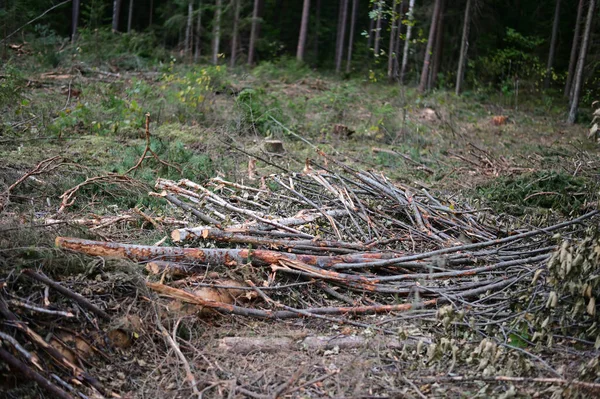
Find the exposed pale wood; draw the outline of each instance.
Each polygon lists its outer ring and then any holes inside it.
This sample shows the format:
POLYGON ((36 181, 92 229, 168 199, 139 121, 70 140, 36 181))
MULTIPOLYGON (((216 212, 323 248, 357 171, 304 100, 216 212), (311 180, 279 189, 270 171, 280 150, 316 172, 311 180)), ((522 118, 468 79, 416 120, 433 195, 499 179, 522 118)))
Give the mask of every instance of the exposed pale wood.
POLYGON ((417 343, 413 341, 403 341, 393 338, 389 338, 382 340, 369 339, 363 336, 345 335, 338 335, 334 336, 279 337, 270 336, 246 337, 225 337, 219 340, 216 348, 221 351, 239 354, 246 354, 254 352, 260 352, 271 353, 276 352, 299 351, 307 350, 312 351, 330 350, 336 348, 344 350, 364 347, 367 346, 375 346, 388 349, 401 349, 405 346, 413 346, 417 343))

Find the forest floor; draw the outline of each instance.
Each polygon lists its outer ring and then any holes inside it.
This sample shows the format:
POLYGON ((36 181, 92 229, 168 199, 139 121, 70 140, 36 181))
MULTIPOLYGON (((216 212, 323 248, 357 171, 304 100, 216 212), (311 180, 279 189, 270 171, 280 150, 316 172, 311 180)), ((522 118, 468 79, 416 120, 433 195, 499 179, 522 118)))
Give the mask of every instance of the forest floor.
MULTIPOLYGON (((100 350, 78 350, 76 360, 108 390, 128 398, 189 397, 193 395, 184 367, 157 324, 162 323, 172 333, 192 370, 203 397, 365 397, 588 397, 599 389, 564 383, 573 380, 598 381, 585 366, 600 359, 600 353, 586 340, 555 338, 555 349, 532 343, 530 337, 512 338, 512 345, 496 347, 492 356, 483 354, 482 338, 459 323, 445 327, 435 311, 422 318, 416 313, 358 316, 351 318, 367 325, 388 325, 399 334, 392 337, 375 329, 339 324, 316 318, 274 321, 211 313, 204 316, 166 309, 166 302, 144 286, 145 280, 159 281, 133 262, 80 255, 54 247, 55 237, 66 236, 138 244, 171 243, 164 226, 148 222, 141 213, 153 218, 166 217, 198 223, 164 201, 147 195, 157 178, 186 178, 200 183, 215 176, 250 185, 260 184, 250 176, 265 176, 279 171, 274 164, 301 173, 308 158, 319 158, 313 146, 353 167, 383 172, 388 178, 484 209, 499 225, 537 228, 574 217, 598 206, 600 147, 587 138, 587 125, 566 126, 562 101, 542 95, 515 99, 472 92, 458 98, 448 91, 437 91, 423 97, 395 85, 334 78, 317 74, 306 68, 266 65, 251 72, 168 66, 152 72, 100 70, 77 65, 67 70, 6 70, 3 76, 3 109, 0 144, 0 286, 7 297, 69 310, 78 316, 74 319, 17 312, 45 337, 84 337, 100 350), (101 321, 52 290, 44 295, 44 285, 19 274, 28 268, 37 269, 104 309, 112 320, 101 321), (60 212, 62 194, 91 177, 130 172, 124 185, 111 180, 82 186, 60 212), (262 339, 263 350, 227 349, 222 342, 227 336, 262 339), (151 157, 135 168, 145 148, 144 121, 149 112, 151 148, 164 164, 151 157), (50 167, 8 189, 43 160, 55 158, 50 167), (265 138, 283 141, 283 155, 264 151, 265 138), (335 343, 311 348, 302 340, 319 335, 335 343), (349 345, 334 340, 349 336, 359 337, 361 344, 349 345), (406 336, 421 337, 401 346, 389 343, 406 336), (77 220, 110 220, 103 224, 86 224, 77 220), (124 336, 118 344, 115 330, 124 336)), ((3 398, 50 397, 46 392, 0 366, 3 398)), ((336 303, 319 292, 302 286, 287 294, 291 302, 336 303)), ((506 333, 495 326, 481 330, 490 337, 506 333)), ((253 277, 257 281, 269 279, 266 271, 253 277)))

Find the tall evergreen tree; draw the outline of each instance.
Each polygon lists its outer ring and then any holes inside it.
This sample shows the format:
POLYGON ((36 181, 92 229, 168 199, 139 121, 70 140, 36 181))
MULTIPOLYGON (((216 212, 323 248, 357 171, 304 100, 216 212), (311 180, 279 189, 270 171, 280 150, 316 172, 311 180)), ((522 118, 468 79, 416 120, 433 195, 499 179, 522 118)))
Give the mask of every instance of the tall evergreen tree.
POLYGON ((455 88, 455 94, 458 95, 462 92, 462 86, 464 79, 464 74, 466 63, 468 48, 469 44, 468 42, 470 27, 471 9, 471 5, 473 0, 467 0, 464 17, 460 52, 458 69, 455 88))
POLYGON ((555 51, 557 38, 558 34, 558 30, 560 14, 560 0, 556 0, 556 3, 554 17, 552 32, 548 59, 545 79, 544 84, 544 88, 547 89, 549 88, 552 71, 552 67, 554 62, 555 51))
POLYGON ((296 56, 297 60, 302 62, 304 59, 305 48, 308 28, 309 15, 310 7, 310 0, 304 0, 300 31, 299 36, 297 49, 296 56))
POLYGON ((573 94, 567 122, 569 124, 573 124, 575 123, 578 111, 580 96, 583 80, 583 71, 585 64, 587 54, 588 46, 590 39, 592 25, 595 7, 595 0, 589 0, 588 12, 586 22, 582 43, 580 50, 576 71, 574 78, 574 83, 573 94))
POLYGON ((424 92, 427 86, 427 83, 429 76, 431 60, 431 54, 433 47, 436 35, 436 31, 441 5, 441 0, 435 0, 434 8, 432 16, 428 39, 426 48, 421 76, 420 83, 418 88, 419 92, 424 92))

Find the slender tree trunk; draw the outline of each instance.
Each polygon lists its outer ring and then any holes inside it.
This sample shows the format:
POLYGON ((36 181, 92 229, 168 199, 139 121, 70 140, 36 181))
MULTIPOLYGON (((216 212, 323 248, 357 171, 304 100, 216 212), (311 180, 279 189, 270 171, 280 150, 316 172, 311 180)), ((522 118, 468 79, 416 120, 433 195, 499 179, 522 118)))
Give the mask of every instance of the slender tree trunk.
POLYGON ((134 0, 130 0, 129 3, 128 18, 127 33, 131 33, 132 25, 133 12, 133 8, 134 0))
MULTIPOLYGON (((368 42, 368 48, 370 52, 371 47, 372 49, 374 35, 375 21, 373 18, 369 18, 368 42)), ((377 4, 379 3, 373 3, 372 10, 373 11, 377 10, 377 4)))
POLYGON ((436 29, 439 16, 440 6, 441 0, 435 0, 435 2, 427 44, 424 59, 420 82, 418 89, 421 93, 425 91, 427 83, 429 73, 430 69, 431 58, 431 54, 435 38, 436 29))
POLYGON ((470 28, 471 6, 472 0, 467 0, 465 11, 461 44, 458 69, 455 90, 456 95, 459 95, 461 93, 464 76, 465 67, 467 54, 469 45, 468 40, 470 28))
POLYGON ((351 69, 351 63, 353 46, 355 30, 355 26, 356 22, 358 6, 358 0, 353 0, 352 12, 351 17, 351 23, 350 28, 348 45, 347 52, 346 73, 350 73, 351 69))
POLYGON ((303 7, 300 32, 299 37, 296 57, 298 61, 302 62, 304 58, 306 40, 307 36, 309 16, 310 4, 310 0, 304 0, 303 7))
POLYGON ((321 0, 317 0, 316 7, 316 23, 314 47, 314 58, 316 63, 318 63, 319 55, 319 43, 321 28, 321 0))
POLYGON ((247 62, 251 67, 254 63, 255 48, 257 37, 257 30, 259 22, 259 15, 258 17, 259 10, 259 6, 260 0, 254 0, 253 12, 252 17, 251 32, 248 53, 248 58, 247 62))
POLYGON ((231 52, 230 67, 234 67, 236 63, 237 51, 238 44, 239 26, 240 2, 240 0, 234 0, 234 7, 233 30, 233 34, 231 48, 231 52))
POLYGON ((193 0, 188 0, 188 12, 184 43, 184 52, 186 56, 191 56, 192 52, 192 44, 193 22, 193 0))
POLYGON ((113 3, 112 27, 112 31, 117 32, 118 31, 120 15, 121 1, 123 0, 114 0, 113 3))
POLYGON ((433 56, 433 61, 429 80, 428 81, 427 90, 430 90, 436 86, 437 81, 437 77, 441 66, 441 62, 443 50, 443 32, 444 24, 445 0, 441 0, 440 11, 439 10, 438 21, 436 31, 435 48, 433 56))
POLYGON ((216 0, 214 21, 213 35, 212 58, 212 65, 218 65, 218 59, 220 42, 221 26, 220 27, 221 22, 222 0, 216 0))
POLYGON ((582 19, 585 0, 580 0, 578 7, 575 27, 572 45, 571 48, 570 60, 569 65, 566 83, 565 85, 564 96, 571 99, 571 93, 573 78, 573 73, 574 75, 577 59, 577 52, 580 36, 581 19, 582 19))
POLYGON ((560 0, 556 0, 556 4, 555 9, 553 25, 551 41, 550 45, 549 54, 546 73, 544 84, 544 88, 547 89, 549 88, 555 52, 558 30, 560 15, 560 0))
POLYGON ((397 16, 398 19, 396 24, 397 26, 397 33, 395 41, 394 54, 395 54, 394 58, 393 67, 393 78, 398 80, 399 72, 399 63, 400 57, 401 39, 402 29, 403 1, 401 0, 399 2, 399 10, 397 16))
POLYGON ((579 101, 579 99, 583 81, 583 71, 585 63, 587 50, 591 31, 595 6, 595 0, 590 0, 584 33, 575 75, 574 80, 573 98, 572 99, 567 124, 574 124, 577 116, 579 101))
POLYGON ((336 33, 335 54, 334 59, 337 64, 337 61, 340 50, 343 46, 343 43, 341 46, 340 43, 342 23, 343 6, 344 0, 339 0, 338 9, 338 15, 336 27, 336 33))
POLYGON ((383 1, 379 0, 378 4, 378 8, 376 26, 375 38, 374 49, 374 53, 377 58, 379 56, 380 48, 382 19, 383 9, 383 1))
POLYGON ((390 38, 389 42, 388 61, 388 66, 387 75, 389 80, 392 81, 394 78, 393 70, 394 68, 394 61, 396 57, 395 49, 396 45, 396 40, 398 40, 398 27, 400 20, 398 10, 398 0, 393 0, 391 21, 390 38))
POLYGON ((402 63, 400 70, 400 83, 403 84, 408 60, 409 49, 413 22, 414 18, 414 13, 413 15, 415 0, 410 0, 409 2, 408 19, 408 23, 405 42, 404 45, 402 63))
POLYGON ((341 70, 343 57, 343 51, 345 42, 346 26, 347 14, 348 4, 348 0, 342 0, 342 16, 341 20, 339 44, 339 48, 337 52, 336 67, 336 72, 340 74, 341 70))
POLYGON ((153 20, 154 2, 154 0, 150 0, 149 21, 148 26, 152 26, 153 20))
POLYGON ((73 0, 72 5, 72 19, 71 38, 71 42, 75 42, 77 35, 78 23, 80 11, 80 0, 73 0))
POLYGON ((201 50, 201 43, 202 19, 202 0, 200 0, 198 5, 197 14, 196 30, 195 37, 194 61, 195 62, 197 62, 200 56, 201 50))

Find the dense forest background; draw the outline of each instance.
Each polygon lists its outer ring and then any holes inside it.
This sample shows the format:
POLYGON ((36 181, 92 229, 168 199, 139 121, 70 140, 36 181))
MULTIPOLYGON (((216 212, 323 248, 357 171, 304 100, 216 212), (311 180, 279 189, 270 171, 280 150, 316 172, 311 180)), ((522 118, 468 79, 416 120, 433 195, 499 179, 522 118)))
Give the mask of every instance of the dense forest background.
POLYGON ((430 89, 441 88, 454 89, 457 82, 461 49, 465 52, 465 89, 469 91, 499 91, 506 96, 550 90, 550 94, 573 93, 569 75, 575 76, 589 13, 592 17, 586 55, 582 69, 581 104, 587 107, 600 96, 600 44, 595 1, 529 1, 521 0, 419 1, 287 0, 149 0, 92 0, 88 1, 4 0, 0 13, 3 40, 2 57, 5 61, 11 54, 7 48, 8 43, 29 42, 42 63, 53 67, 70 63, 77 59, 88 62, 108 62, 117 69, 130 69, 174 61, 186 63, 257 64, 298 56, 312 68, 362 76, 372 81, 399 78, 402 61, 406 62, 405 83, 430 89), (305 44, 300 57, 298 47, 305 2, 308 14, 305 44), (424 65, 430 66, 425 83, 422 78, 424 65), (71 46, 69 40, 75 31, 75 44, 71 46), (254 20, 255 46, 251 40, 254 20), (250 60, 248 56, 251 47, 255 49, 250 60), (40 17, 49 7, 54 9, 40 17))

